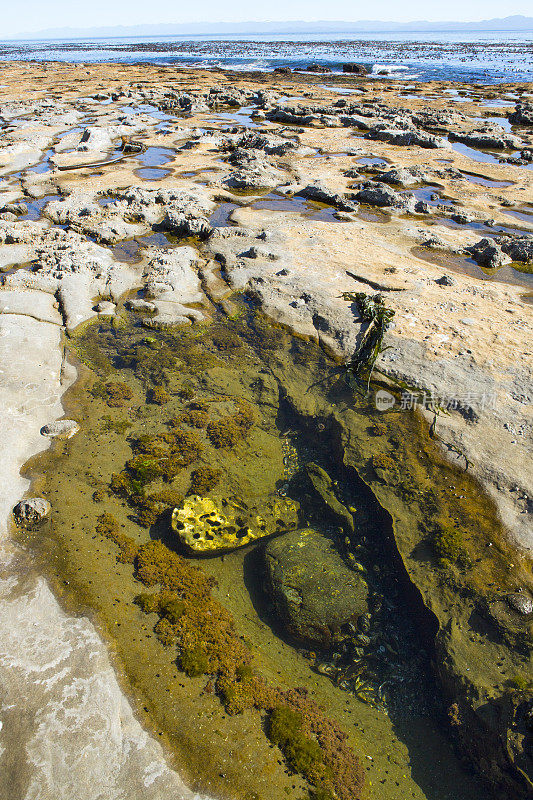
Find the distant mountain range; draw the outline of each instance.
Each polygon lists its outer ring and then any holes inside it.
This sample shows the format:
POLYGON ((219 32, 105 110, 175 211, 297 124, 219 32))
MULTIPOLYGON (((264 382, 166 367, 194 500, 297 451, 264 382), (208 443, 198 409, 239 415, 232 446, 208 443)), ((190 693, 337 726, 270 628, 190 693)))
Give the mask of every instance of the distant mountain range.
POLYGON ((29 33, 22 33, 8 38, 17 40, 114 38, 179 36, 250 35, 317 34, 321 33, 340 34, 412 32, 452 32, 516 31, 533 29, 533 17, 515 15, 507 17, 476 22, 432 22, 424 21, 401 23, 368 20, 353 22, 340 21, 294 22, 236 22, 165 24, 152 24, 83 28, 55 28, 29 33))

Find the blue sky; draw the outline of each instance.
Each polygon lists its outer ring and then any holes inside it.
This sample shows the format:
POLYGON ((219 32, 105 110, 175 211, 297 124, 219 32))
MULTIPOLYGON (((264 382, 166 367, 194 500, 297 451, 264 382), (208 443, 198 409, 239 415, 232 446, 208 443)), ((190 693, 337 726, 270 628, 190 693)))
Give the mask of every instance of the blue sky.
POLYGON ((152 23, 162 23, 275 20, 359 20, 366 19, 391 21, 434 20, 472 21, 516 14, 532 15, 533 11, 531 0, 510 0, 508 5, 498 0, 449 0, 445 3, 428 0, 383 0, 373 3, 350 0, 280 0, 270 0, 265 4, 253 6, 249 0, 196 0, 190 3, 178 3, 174 0, 159 0, 155 3, 148 3, 144 0, 26 0, 20 1, 0 0, 1 16, 1 35, 5 36, 55 27, 86 27, 108 25, 128 25, 152 23))

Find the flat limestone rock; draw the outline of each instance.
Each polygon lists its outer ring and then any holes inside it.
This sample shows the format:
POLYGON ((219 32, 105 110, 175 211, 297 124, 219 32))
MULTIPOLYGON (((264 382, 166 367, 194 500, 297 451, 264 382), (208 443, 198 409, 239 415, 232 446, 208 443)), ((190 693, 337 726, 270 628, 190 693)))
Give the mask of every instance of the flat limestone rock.
POLYGON ((327 647, 332 644, 341 627, 351 619, 367 612, 368 586, 360 573, 356 573, 348 568, 330 540, 315 530, 310 528, 289 533, 272 541, 266 546, 264 554, 268 588, 279 616, 288 632, 301 641, 311 646, 327 647))

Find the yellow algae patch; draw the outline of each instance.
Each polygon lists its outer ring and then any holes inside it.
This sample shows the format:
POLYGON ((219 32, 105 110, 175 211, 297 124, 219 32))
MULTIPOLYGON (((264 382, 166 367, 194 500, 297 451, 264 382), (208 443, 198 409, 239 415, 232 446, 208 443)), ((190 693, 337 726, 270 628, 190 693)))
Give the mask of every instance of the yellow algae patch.
POLYGON ((188 550, 197 553, 215 553, 240 547, 267 536, 278 534, 298 528, 298 504, 288 498, 274 497, 267 498, 257 506, 249 506, 237 499, 219 497, 213 498, 193 495, 185 500, 182 507, 173 510, 171 523, 173 530, 177 532, 181 542, 188 550))

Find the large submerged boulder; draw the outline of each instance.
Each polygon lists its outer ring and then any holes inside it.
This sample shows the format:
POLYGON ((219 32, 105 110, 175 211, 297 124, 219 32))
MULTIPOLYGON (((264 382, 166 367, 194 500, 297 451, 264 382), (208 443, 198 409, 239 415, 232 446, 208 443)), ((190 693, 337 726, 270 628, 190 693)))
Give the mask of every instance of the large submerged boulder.
POLYGON ((331 541, 315 530, 309 528, 289 533, 268 543, 264 552, 267 586, 276 610, 286 629, 292 636, 309 646, 326 648, 332 644, 345 623, 367 612, 368 587, 361 573, 350 570, 346 565, 331 541))

